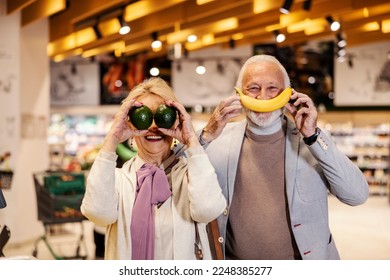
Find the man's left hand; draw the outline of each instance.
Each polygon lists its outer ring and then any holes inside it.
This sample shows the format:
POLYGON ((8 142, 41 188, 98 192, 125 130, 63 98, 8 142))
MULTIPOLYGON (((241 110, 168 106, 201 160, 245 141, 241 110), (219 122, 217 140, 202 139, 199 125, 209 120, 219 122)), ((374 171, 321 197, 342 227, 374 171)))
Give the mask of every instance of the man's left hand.
POLYGON ((285 108, 290 112, 293 117, 295 122, 298 129, 304 137, 309 137, 314 134, 317 126, 317 122, 318 114, 316 107, 312 99, 308 95, 298 92, 293 89, 293 93, 290 98, 294 102, 285 104, 285 108))

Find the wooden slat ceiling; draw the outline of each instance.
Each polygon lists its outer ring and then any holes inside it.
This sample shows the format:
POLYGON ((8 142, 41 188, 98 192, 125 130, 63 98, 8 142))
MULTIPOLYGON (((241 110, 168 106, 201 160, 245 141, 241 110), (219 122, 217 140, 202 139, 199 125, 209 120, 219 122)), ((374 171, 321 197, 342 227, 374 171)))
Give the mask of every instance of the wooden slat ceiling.
POLYGON ((312 0, 310 11, 302 9, 304 0, 295 0, 288 15, 281 14, 279 8, 283 5, 284 0, 180 0, 135 0, 131 1, 117 0, 7 0, 8 13, 22 11, 22 26, 44 17, 49 17, 50 33, 50 43, 48 47, 48 55, 56 61, 72 56, 82 56, 87 57, 110 52, 128 55, 146 51, 150 56, 165 55, 174 43, 182 43, 189 51, 214 45, 229 46, 229 42, 234 41, 235 46, 246 44, 267 44, 275 42, 274 31, 277 30, 285 34, 287 38, 283 45, 290 45, 304 43, 311 40, 332 40, 336 38, 335 33, 330 30, 326 17, 330 16, 341 22, 341 33, 347 40, 348 46, 373 42, 390 40, 390 0, 312 0), (132 31, 126 35, 117 34, 118 25, 117 16, 123 13, 132 31), (155 52, 151 48, 151 35, 155 31, 163 44, 162 50, 155 52), (188 34, 195 34, 198 38, 198 42, 190 43, 185 41, 188 34), (93 28, 95 24, 103 36, 99 39, 93 28))

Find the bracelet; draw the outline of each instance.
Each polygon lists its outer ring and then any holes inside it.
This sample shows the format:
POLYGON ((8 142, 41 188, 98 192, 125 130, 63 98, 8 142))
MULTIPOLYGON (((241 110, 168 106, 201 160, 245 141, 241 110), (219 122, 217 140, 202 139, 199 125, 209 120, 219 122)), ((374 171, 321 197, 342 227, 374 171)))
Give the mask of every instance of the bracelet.
POLYGON ((202 147, 206 145, 207 145, 207 144, 202 137, 203 131, 204 130, 202 130, 198 138, 199 142, 202 147))
POLYGON ((310 146, 316 142, 319 135, 321 131, 320 128, 316 127, 315 133, 312 135, 308 137, 304 137, 303 140, 306 145, 310 146))

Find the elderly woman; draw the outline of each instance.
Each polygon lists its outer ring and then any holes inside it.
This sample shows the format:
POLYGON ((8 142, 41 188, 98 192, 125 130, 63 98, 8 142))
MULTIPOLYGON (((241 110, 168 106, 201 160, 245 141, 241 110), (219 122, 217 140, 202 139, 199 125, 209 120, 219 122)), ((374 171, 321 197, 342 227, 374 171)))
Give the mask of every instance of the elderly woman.
POLYGON ((189 260, 198 258, 194 252, 194 244, 196 239, 200 240, 199 248, 202 252, 204 259, 212 259, 205 225, 219 216, 226 208, 226 201, 220 189, 215 171, 199 142, 193 127, 190 116, 178 101, 171 88, 161 78, 151 78, 136 86, 129 94, 122 104, 105 139, 101 149, 88 175, 86 191, 81 208, 82 213, 95 224, 106 226, 106 238, 105 259, 151 259, 162 260, 185 259, 189 260), (175 124, 170 128, 160 128, 153 122, 150 127, 144 130, 137 130, 129 120, 128 113, 131 108, 146 105, 154 114, 161 103, 174 108, 178 114, 175 124), (120 168, 116 168, 116 145, 130 138, 135 140, 139 153, 120 168), (171 149, 174 137, 187 147, 184 156, 176 156, 171 149))

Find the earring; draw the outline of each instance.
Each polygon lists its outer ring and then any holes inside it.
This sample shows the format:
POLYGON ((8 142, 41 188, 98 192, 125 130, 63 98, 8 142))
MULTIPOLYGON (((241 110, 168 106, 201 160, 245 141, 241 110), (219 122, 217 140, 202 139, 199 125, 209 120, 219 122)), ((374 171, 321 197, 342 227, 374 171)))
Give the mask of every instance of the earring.
POLYGON ((178 143, 177 139, 174 139, 173 145, 175 149, 177 147, 178 143))
POLYGON ((128 139, 130 140, 130 141, 129 145, 130 149, 134 151, 133 140, 133 138, 128 139))

